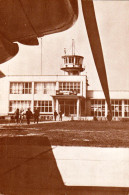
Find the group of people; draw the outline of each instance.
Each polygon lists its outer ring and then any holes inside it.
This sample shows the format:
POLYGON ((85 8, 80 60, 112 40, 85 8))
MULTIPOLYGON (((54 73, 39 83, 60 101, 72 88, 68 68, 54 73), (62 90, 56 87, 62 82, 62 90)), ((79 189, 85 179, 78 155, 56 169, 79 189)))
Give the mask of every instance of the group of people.
MULTIPOLYGON (((18 107, 15 112, 15 117, 17 125, 19 122, 22 123, 24 118, 25 118, 24 115, 25 117, 26 115, 26 119, 28 126, 30 124, 30 120, 33 116, 34 118, 34 124, 36 121, 37 125, 39 121, 40 112, 38 108, 35 109, 34 114, 32 114, 32 112, 29 107, 28 110, 25 112, 23 109, 21 110, 20 111, 18 107)), ((58 114, 55 109, 54 114, 54 120, 56 121, 58 114)), ((60 111, 59 114, 59 120, 62 121, 62 111, 60 111)))
MULTIPOLYGON (((56 121, 58 114, 55 109, 54 114, 54 120, 56 121)), ((61 110, 59 113, 59 120, 62 121, 62 114, 63 114, 61 110)))
POLYGON ((17 108, 15 114, 16 123, 18 124, 19 122, 22 123, 25 115, 26 115, 26 119, 28 126, 30 124, 30 120, 34 115, 34 124, 36 121, 38 125, 39 119, 39 117, 40 113, 38 108, 35 109, 34 114, 33 116, 31 109, 30 111, 30 108, 27 108, 29 109, 25 112, 24 110, 20 110, 19 112, 19 108, 17 108))

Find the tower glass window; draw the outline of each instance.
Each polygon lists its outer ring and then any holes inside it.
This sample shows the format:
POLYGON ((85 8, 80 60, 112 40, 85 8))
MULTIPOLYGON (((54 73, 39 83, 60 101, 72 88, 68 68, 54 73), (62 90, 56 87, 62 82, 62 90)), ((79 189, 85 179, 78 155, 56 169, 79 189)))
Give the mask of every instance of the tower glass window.
POLYGON ((74 57, 69 57, 69 63, 74 63, 74 57))

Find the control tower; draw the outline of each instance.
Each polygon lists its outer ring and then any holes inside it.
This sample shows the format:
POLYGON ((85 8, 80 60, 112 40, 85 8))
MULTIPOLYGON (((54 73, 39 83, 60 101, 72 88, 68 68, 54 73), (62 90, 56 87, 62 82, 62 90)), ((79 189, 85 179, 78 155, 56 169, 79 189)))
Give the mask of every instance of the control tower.
POLYGON ((61 69, 62 70, 66 72, 67 72, 68 75, 80 75, 81 72, 85 70, 86 69, 82 67, 84 57, 79 55, 75 55, 75 47, 74 40, 72 40, 72 55, 66 55, 66 50, 65 52, 65 55, 63 56, 62 57, 63 61, 63 65, 61 69))

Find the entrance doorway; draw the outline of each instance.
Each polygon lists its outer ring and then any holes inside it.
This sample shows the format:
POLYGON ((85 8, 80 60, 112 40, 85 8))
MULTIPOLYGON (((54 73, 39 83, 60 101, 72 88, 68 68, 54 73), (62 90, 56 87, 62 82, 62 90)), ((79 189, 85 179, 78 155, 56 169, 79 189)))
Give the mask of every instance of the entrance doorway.
POLYGON ((62 112, 64 115, 65 116, 77 115, 77 100, 73 100, 71 99, 69 100, 59 100, 59 108, 62 112))

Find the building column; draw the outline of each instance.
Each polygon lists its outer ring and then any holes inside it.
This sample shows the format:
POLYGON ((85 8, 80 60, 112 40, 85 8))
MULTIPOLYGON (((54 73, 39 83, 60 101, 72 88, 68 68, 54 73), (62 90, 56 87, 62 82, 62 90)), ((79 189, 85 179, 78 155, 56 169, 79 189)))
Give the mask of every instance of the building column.
POLYGON ((55 106, 55 100, 52 96, 52 111, 54 114, 55 106))
POLYGON ((8 102, 7 105, 8 103, 7 107, 8 109, 7 113, 9 113, 10 101, 10 82, 8 80, 8 92, 9 90, 8 95, 8 102))
POLYGON ((32 82, 32 93, 31 106, 31 110, 33 114, 34 111, 34 82, 32 82))
POLYGON ((81 80, 80 85, 80 93, 82 97, 83 95, 83 82, 81 80))
POLYGON ((105 117, 107 117, 108 113, 108 106, 106 100, 105 101, 105 117))
POLYGON ((77 117, 80 117, 80 99, 78 97, 77 102, 77 117))
POLYGON ((124 100, 122 100, 122 117, 124 117, 124 100))
POLYGON ((56 83, 55 91, 56 89, 55 93, 56 95, 56 91, 59 90, 59 86, 58 75, 56 79, 57 80, 56 83))
POLYGON ((59 103, 57 98, 56 100, 56 106, 55 106, 57 114, 59 111, 59 103))

